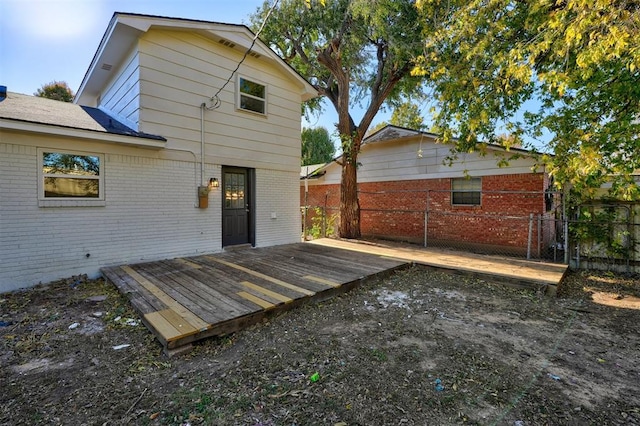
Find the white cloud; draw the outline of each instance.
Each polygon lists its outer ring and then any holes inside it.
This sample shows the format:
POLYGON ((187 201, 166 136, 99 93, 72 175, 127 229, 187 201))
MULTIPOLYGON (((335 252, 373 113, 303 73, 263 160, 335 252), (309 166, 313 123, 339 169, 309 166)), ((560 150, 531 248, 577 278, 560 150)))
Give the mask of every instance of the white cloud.
POLYGON ((97 26, 101 28, 106 27, 106 20, 111 15, 106 9, 104 0, 1 0, 3 19, 16 31, 33 38, 53 40, 65 40, 75 38, 90 33, 97 26))

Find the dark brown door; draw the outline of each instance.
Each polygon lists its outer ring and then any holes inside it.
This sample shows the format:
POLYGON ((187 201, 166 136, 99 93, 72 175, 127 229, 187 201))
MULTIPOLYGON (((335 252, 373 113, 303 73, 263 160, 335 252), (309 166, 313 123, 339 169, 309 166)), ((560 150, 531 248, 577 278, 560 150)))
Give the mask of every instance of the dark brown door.
POLYGON ((251 214, 249 202, 251 193, 249 174, 247 169, 227 167, 223 167, 222 171, 223 203, 223 223, 222 227, 223 237, 222 242, 223 246, 246 244, 250 242, 250 228, 251 214))

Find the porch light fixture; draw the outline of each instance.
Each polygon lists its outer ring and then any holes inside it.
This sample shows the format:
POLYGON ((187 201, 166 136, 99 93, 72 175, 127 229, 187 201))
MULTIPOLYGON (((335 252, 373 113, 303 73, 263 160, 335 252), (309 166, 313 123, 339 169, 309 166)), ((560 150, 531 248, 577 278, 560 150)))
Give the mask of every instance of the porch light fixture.
POLYGON ((218 188, 219 186, 219 182, 217 178, 210 178, 209 183, 209 187, 212 188, 218 188))

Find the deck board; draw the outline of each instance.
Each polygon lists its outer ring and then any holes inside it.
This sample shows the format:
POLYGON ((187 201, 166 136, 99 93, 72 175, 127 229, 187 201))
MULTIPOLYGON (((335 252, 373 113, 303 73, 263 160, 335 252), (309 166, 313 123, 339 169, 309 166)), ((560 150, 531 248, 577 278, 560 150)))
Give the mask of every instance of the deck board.
POLYGON ((264 248, 249 248, 213 254, 102 268, 102 274, 128 298, 147 326, 168 351, 201 339, 231 333, 259 321, 267 315, 283 311, 310 301, 322 300, 344 292, 360 284, 367 278, 415 263, 455 270, 488 273, 493 273, 498 277, 511 273, 515 280, 528 280, 537 284, 541 278, 550 284, 558 284, 566 267, 541 264, 537 267, 525 262, 491 261, 479 257, 393 248, 322 239, 314 244, 302 243, 264 248))

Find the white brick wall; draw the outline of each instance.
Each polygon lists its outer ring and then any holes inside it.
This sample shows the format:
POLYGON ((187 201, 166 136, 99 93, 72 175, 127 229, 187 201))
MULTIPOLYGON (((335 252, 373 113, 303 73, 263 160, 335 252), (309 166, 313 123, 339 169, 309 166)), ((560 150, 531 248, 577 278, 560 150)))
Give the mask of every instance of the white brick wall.
MULTIPOLYGON (((116 154, 106 153, 103 168, 105 179, 105 207, 39 207, 37 190, 39 161, 36 147, 3 143, 0 147, 0 293, 85 273, 92 277, 99 275, 99 268, 103 266, 218 252, 221 248, 221 189, 215 190, 209 195, 209 209, 197 209, 196 187, 199 183, 200 164, 190 161, 159 159, 156 151, 150 151, 150 157, 143 157, 145 150, 132 150, 129 156, 121 147, 116 154)), ((298 173, 258 169, 256 173, 256 246, 267 246, 300 241, 300 229, 298 173)), ((207 165, 205 176, 221 178, 220 166, 207 165)), ((82 147, 87 153, 96 151, 82 147)))
POLYGON ((299 242, 301 237, 301 221, 299 201, 299 172, 287 172, 258 169, 256 173, 256 246, 266 246, 299 242))

